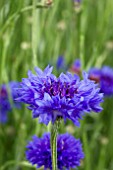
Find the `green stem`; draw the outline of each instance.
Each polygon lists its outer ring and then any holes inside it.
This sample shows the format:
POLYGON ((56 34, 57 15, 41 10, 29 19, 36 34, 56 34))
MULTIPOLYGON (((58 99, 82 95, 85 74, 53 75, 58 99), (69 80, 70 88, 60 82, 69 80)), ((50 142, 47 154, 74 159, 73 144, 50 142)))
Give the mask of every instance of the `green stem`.
MULTIPOLYGON (((27 6, 16 12, 9 17, 3 27, 1 28, 0 33, 0 38, 3 34, 3 33, 7 27, 9 24, 10 26, 10 24, 14 18, 15 20, 16 16, 18 18, 20 15, 21 14, 24 12, 29 11, 31 11, 33 8, 32 4, 31 6, 27 6)), ((36 3, 36 8, 40 8, 38 9, 43 8, 49 8, 49 6, 45 4, 38 3, 37 5, 36 3)))
POLYGON ((57 119, 56 121, 53 125, 52 123, 51 134, 51 150, 52 164, 52 170, 57 170, 57 138, 58 128, 59 122, 57 119))
POLYGON ((84 35, 81 34, 80 37, 80 58, 82 65, 82 70, 84 70, 84 35))
MULTIPOLYGON (((27 162, 26 161, 20 162, 18 162, 14 160, 12 160, 8 161, 6 164, 5 162, 5 166, 4 164, 1 168, 0 166, 1 170, 6 170, 9 166, 14 165, 21 166, 25 167, 23 166, 32 168, 37 169, 35 168, 37 167, 33 166, 27 162)), ((39 170, 41 170, 40 168, 39 170)))
POLYGON ((39 13, 37 13, 36 8, 36 0, 33 0, 33 6, 32 15, 33 19, 32 26, 32 46, 33 60, 33 66, 36 66, 37 64, 37 36, 39 39, 39 35, 37 35, 38 26, 39 22, 38 24, 39 15, 38 17, 39 13))

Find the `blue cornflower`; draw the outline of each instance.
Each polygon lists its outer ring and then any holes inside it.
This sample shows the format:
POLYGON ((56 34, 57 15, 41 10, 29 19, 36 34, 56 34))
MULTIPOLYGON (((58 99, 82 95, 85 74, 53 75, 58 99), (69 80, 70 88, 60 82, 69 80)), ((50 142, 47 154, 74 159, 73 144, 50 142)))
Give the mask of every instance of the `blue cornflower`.
POLYGON ((81 72, 81 63, 80 59, 76 59, 70 69, 71 72, 79 75, 81 72))
POLYGON ((59 56, 56 63, 56 67, 58 71, 64 70, 64 72, 67 68, 67 66, 65 62, 64 56, 59 56))
MULTIPOLYGON (((82 145, 79 139, 75 139, 74 137, 67 133, 65 134, 58 135, 57 140, 57 159, 58 169, 61 170, 65 170, 63 169, 69 170, 72 168, 77 168, 75 167, 80 166, 80 160, 84 158, 84 154, 82 150, 82 145)), ((26 157, 29 162, 33 164, 31 165, 37 165, 37 168, 39 168, 43 165, 45 170, 48 169, 52 170, 51 150, 50 143, 50 135, 49 133, 45 133, 42 138, 38 138, 37 136, 33 136, 32 141, 29 142, 27 146, 26 157)))
POLYGON ((0 123, 4 123, 7 122, 8 116, 8 112, 9 112, 11 111, 13 107, 20 107, 20 104, 17 102, 15 102, 15 98, 19 97, 18 96, 17 92, 16 92, 15 88, 19 87, 19 83, 17 82, 9 82, 6 86, 6 84, 1 85, 0 88, 0 123), (12 99, 12 103, 11 101, 12 99))
POLYGON ((63 66, 64 68, 64 57, 63 56, 59 56, 56 63, 57 70, 62 69, 63 66))
POLYGON ((13 101, 12 105, 13 103, 13 107, 18 108, 22 107, 21 106, 21 103, 20 102, 16 102, 15 100, 18 96, 19 98, 18 92, 17 94, 16 88, 19 88, 20 87, 20 83, 18 82, 12 81, 8 83, 8 87, 10 92, 11 98, 12 102, 13 101))
POLYGON ((7 120, 7 113, 11 110, 11 106, 9 101, 8 94, 7 90, 5 85, 1 85, 3 86, 0 86, 0 123, 5 123, 7 120))
POLYGON ((91 68, 89 71, 89 79, 92 80, 93 80, 97 83, 101 82, 100 81, 101 71, 101 69, 97 68, 91 68))
POLYGON ((33 114, 33 118, 35 118, 39 117, 39 121, 47 125, 50 121, 54 123, 57 118, 60 117, 64 119, 64 120, 69 119, 73 121, 75 125, 79 126, 79 119, 81 119, 84 112, 88 112, 92 111, 99 112, 103 109, 98 105, 102 102, 103 94, 99 93, 100 90, 94 82, 88 79, 88 75, 85 73, 83 73, 83 80, 80 80, 79 77, 68 72, 67 74, 61 73, 59 77, 58 78, 50 72, 52 72, 52 67, 47 66, 43 72, 40 68, 35 68, 37 75, 32 74, 30 70, 28 73, 28 78, 24 78, 22 81, 21 86, 22 87, 17 89, 20 97, 16 99, 19 102, 23 102, 29 105, 28 109, 31 109, 33 114))
POLYGON ((73 0, 75 8, 78 9, 80 8, 82 0, 73 0))
POLYGON ((72 0, 76 3, 81 3, 81 0, 72 0))
POLYGON ((100 88, 100 92, 104 93, 104 95, 113 95, 113 69, 107 66, 105 66, 99 69, 100 68, 92 68, 89 72, 89 78, 93 80, 94 80, 99 83, 100 88))
POLYGON ((113 69, 107 66, 104 66, 101 70, 101 77, 100 81, 101 91, 106 95, 113 95, 113 69))

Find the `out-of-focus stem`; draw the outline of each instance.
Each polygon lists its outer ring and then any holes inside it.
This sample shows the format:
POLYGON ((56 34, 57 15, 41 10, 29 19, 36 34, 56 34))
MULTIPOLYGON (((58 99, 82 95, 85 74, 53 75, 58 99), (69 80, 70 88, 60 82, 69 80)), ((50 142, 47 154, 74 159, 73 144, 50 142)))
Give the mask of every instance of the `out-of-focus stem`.
POLYGON ((37 30, 40 28, 37 28, 37 23, 38 21, 36 7, 36 0, 33 0, 33 4, 32 15, 32 46, 33 60, 33 66, 37 65, 37 53, 36 55, 37 51, 37 38, 39 38, 37 34, 37 30))
POLYGON ((52 164, 52 170, 57 170, 57 136, 58 130, 59 122, 57 119, 56 121, 53 125, 52 123, 51 132, 51 150, 52 164))

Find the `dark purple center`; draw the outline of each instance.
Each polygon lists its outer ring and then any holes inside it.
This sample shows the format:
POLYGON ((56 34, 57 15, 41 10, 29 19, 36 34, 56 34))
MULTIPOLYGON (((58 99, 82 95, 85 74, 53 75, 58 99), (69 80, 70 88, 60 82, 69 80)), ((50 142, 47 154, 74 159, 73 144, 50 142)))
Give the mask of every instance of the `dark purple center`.
POLYGON ((48 83, 44 83, 45 89, 44 87, 44 92, 50 93, 49 94, 50 96, 54 96, 59 95, 61 99, 62 98, 65 96, 67 98, 72 98, 73 97, 76 92, 77 94, 77 88, 73 87, 76 85, 65 82, 63 83, 59 81, 57 82, 53 81, 55 82, 48 83))
POLYGON ((3 98, 7 97, 7 93, 6 89, 2 88, 0 90, 0 97, 4 97, 3 98))

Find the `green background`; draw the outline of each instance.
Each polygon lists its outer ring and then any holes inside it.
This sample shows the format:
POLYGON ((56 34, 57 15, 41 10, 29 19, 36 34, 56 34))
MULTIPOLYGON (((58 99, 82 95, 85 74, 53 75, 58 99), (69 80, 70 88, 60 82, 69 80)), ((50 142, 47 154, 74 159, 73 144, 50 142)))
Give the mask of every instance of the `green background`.
MULTIPOLYGON (((0 84, 7 83, 12 80, 20 82, 23 77, 27 77, 27 71, 31 69, 34 73, 34 66, 37 66, 43 69, 49 64, 54 65, 54 72, 57 76, 58 74, 56 67, 56 63, 58 56, 62 55, 65 57, 66 63, 71 65, 76 58, 80 58, 82 65, 82 70, 88 71, 90 68, 95 66, 101 68, 104 64, 113 67, 113 0, 101 0, 97 1, 93 0, 82 0, 80 4, 76 4, 71 0, 53 0, 53 4, 49 6, 45 6, 46 0, 41 1, 35 0, 0 0, 0 84), (44 4, 43 8, 40 4, 44 4)), ((92 113, 85 116, 83 120, 82 119, 80 128, 74 126, 72 122, 68 121, 65 125, 61 124, 59 132, 62 133, 69 132, 77 138, 80 138, 83 144, 83 149, 85 153, 85 158, 81 163, 81 167, 78 167, 78 170, 113 170, 113 97, 108 98, 106 97, 102 106, 104 109, 100 114, 92 113)), ((21 110, 15 109, 9 113, 9 119, 7 123, 3 125, 0 125, 0 166, 2 170, 29 170, 34 168, 25 160, 25 147, 28 140, 30 140, 32 135, 36 134, 40 137, 46 130, 47 132, 49 128, 41 124, 37 124, 38 120, 32 119, 31 111, 27 110, 24 105, 23 105, 21 110)))

